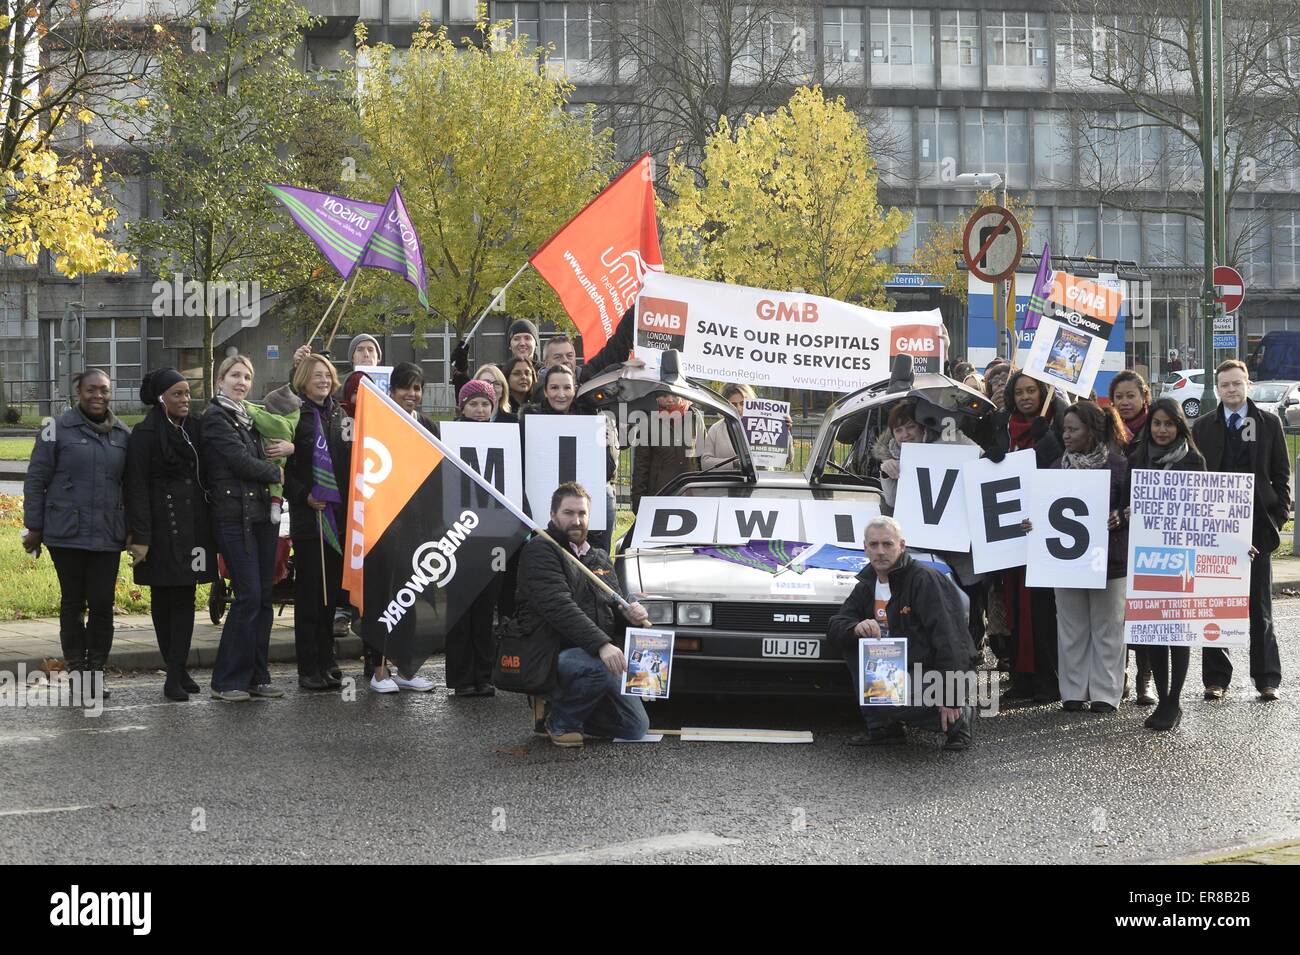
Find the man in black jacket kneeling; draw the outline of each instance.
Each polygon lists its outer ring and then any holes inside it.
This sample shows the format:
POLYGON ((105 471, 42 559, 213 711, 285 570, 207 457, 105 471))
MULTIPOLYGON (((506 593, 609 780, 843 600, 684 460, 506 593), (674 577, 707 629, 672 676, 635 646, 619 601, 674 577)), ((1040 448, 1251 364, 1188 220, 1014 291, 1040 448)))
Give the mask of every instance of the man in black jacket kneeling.
POLYGON ((900 525, 890 517, 878 517, 866 524, 865 547, 869 565, 858 574, 859 583, 829 623, 828 639, 838 643, 850 669, 868 732, 849 741, 855 745, 876 745, 904 741, 904 725, 946 734, 944 749, 964 750, 971 744, 974 709, 970 678, 976 652, 966 625, 967 617, 954 584, 938 571, 914 560, 907 552, 900 525), (859 640, 901 636, 907 639, 911 705, 863 705, 862 674, 859 670, 859 640), (941 705, 918 705, 923 691, 919 674, 924 674, 926 696, 932 687, 944 687, 941 705))
MULTIPOLYGON (((649 623, 645 609, 637 602, 621 608, 549 542, 536 536, 523 547, 519 568, 517 593, 518 625, 530 634, 548 633, 560 645, 557 667, 557 688, 547 697, 546 730, 555 746, 582 747, 585 735, 640 740, 650 726, 644 705, 639 698, 621 695, 621 677, 627 665, 618 638, 624 628, 620 616, 637 627, 649 623)), ((561 485, 552 496, 547 534, 564 546, 597 577, 618 593, 620 588, 609 555, 586 541, 591 497, 581 485, 572 482, 561 485)))

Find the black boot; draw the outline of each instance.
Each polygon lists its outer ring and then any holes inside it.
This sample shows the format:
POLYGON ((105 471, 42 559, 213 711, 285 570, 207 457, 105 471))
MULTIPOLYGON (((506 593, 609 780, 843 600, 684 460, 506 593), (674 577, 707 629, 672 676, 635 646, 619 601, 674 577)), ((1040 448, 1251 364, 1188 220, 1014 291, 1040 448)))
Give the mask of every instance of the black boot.
POLYGON ((177 678, 180 688, 187 693, 192 694, 196 694, 200 692, 200 688, 184 667, 179 669, 177 678))
POLYGON ((1153 694, 1153 673, 1150 659, 1151 653, 1151 648, 1139 647, 1134 650, 1137 666, 1137 676, 1136 695, 1134 701, 1135 705, 1144 706, 1151 705, 1157 702, 1156 698, 1153 694))
POLYGON ((1162 700, 1151 715, 1144 721, 1144 725, 1151 730, 1160 732, 1173 730, 1181 723, 1182 711, 1177 698, 1168 697, 1162 700))
POLYGON ((170 700, 178 702, 189 702, 189 694, 182 684, 181 677, 182 671, 175 669, 168 669, 163 691, 165 697, 170 700))

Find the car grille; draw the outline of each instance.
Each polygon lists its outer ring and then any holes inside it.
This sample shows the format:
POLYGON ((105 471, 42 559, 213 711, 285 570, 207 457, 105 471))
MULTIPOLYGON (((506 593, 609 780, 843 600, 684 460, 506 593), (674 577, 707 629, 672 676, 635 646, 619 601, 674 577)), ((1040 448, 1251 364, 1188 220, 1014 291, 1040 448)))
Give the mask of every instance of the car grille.
POLYGON ((762 603, 714 602, 713 607, 713 628, 757 632, 808 633, 825 634, 831 617, 839 608, 822 605, 804 605, 796 603, 762 603), (777 614, 786 615, 788 619, 781 621, 774 619, 777 614), (807 615, 807 622, 797 618, 807 615))

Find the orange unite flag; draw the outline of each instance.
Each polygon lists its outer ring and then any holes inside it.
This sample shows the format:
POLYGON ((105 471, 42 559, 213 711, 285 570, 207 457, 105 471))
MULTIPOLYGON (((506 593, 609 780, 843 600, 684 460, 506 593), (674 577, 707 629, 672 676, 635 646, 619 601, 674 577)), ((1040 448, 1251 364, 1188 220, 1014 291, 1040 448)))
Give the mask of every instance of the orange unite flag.
POLYGON ((634 304, 647 271, 663 271, 654 202, 653 161, 648 152, 625 170, 532 256, 529 262, 552 287, 583 338, 584 353, 591 356, 610 339, 622 315, 634 304))

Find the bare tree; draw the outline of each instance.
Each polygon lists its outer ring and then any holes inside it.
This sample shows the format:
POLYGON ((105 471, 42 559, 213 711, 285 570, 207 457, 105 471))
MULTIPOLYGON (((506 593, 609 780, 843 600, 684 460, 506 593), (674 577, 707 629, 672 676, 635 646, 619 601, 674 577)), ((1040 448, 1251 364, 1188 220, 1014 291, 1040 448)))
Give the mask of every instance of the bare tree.
POLYGON ((661 157, 678 148, 681 161, 696 168, 708 141, 724 115, 733 125, 745 116, 768 111, 786 102, 795 87, 814 81, 814 60, 809 8, 767 0, 747 3, 734 0, 637 0, 633 2, 601 5, 608 10, 607 70, 617 90, 612 120, 619 142, 632 142, 661 157))
MULTIPOLYGON (((1057 85, 1070 91, 1072 124, 1076 131, 1079 185, 1105 206, 1127 212, 1176 215, 1204 226, 1202 147, 1202 29, 1200 0, 1145 0, 1135 14, 1133 4, 1107 0, 1067 0, 1057 18, 1057 85)), ((1300 136, 1295 127, 1300 101, 1296 86, 1288 90, 1293 110, 1289 128, 1277 103, 1288 97, 1277 70, 1278 48, 1289 51, 1300 36, 1299 5, 1285 0, 1230 4, 1225 32, 1224 113, 1228 129, 1224 184, 1228 210, 1229 261, 1247 262, 1269 229, 1280 194, 1259 190, 1262 180, 1279 172, 1278 135, 1300 136)), ((1296 66, 1300 67, 1300 45, 1296 45, 1296 66)), ((1294 150, 1283 160, 1292 166, 1294 150)))

